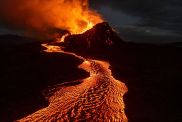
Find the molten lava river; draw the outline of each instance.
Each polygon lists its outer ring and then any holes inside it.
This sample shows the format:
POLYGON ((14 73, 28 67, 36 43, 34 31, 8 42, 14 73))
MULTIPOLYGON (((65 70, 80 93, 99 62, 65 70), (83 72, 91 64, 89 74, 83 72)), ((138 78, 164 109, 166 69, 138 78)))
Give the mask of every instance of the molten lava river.
POLYGON ((49 106, 38 111, 32 114, 17 121, 20 122, 77 122, 81 121, 96 122, 127 122, 128 120, 125 114, 124 110, 125 106, 123 100, 123 95, 127 92, 127 88, 124 83, 115 79, 112 75, 110 68, 109 70, 110 64, 103 61, 88 59, 84 59, 86 58, 79 56, 74 53, 68 52, 63 51, 60 46, 55 46, 47 44, 43 44, 41 45, 47 48, 45 52, 49 53, 53 52, 62 53, 74 56, 84 61, 78 67, 90 73, 90 76, 88 78, 79 80, 77 80, 82 82, 79 85, 69 86, 60 85, 55 88, 56 90, 53 95, 48 98, 49 102, 49 106))

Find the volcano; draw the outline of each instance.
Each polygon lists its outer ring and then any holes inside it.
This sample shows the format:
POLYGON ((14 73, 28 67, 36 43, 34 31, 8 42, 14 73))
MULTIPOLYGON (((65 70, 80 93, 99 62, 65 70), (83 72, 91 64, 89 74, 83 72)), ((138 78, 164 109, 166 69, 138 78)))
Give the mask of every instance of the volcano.
POLYGON ((82 34, 72 35, 66 37, 64 43, 60 44, 60 45, 64 47, 65 50, 70 51, 76 52, 89 57, 93 55, 91 54, 98 55, 104 55, 108 56, 108 54, 112 53, 121 47, 125 42, 119 37, 114 29, 110 27, 110 26, 107 22, 103 22, 103 23, 96 24, 93 28, 89 30, 82 34))
MULTIPOLYGON (((181 56, 182 48, 168 45, 161 45, 139 44, 127 42, 118 36, 116 31, 105 22, 96 25, 92 28, 82 34, 74 34, 65 37, 64 42, 58 42, 54 41, 43 44, 43 49, 41 46, 42 42, 32 42, 15 45, 11 44, 11 48, 8 44, 1 47, 1 51, 5 65, 2 66, 3 76, 0 80, 4 83, 1 87, 1 97, 2 113, 0 119, 2 122, 13 121, 85 121, 120 121, 143 122, 164 121, 168 122, 180 120, 180 111, 178 107, 181 103, 177 103, 177 97, 175 94, 179 93, 178 88, 181 78, 182 61, 181 56)), ((21 41, 24 40, 22 36, 21 41)))
POLYGON ((96 25, 91 29, 82 34, 77 35, 73 35, 69 36, 65 39, 66 47, 69 48, 77 48, 78 46, 78 50, 81 49, 85 49, 83 50, 89 49, 91 50, 100 48, 104 49, 108 47, 112 47, 118 45, 118 44, 122 44, 123 40, 119 38, 115 31, 111 28, 107 22, 103 22, 105 23, 100 23, 96 25))

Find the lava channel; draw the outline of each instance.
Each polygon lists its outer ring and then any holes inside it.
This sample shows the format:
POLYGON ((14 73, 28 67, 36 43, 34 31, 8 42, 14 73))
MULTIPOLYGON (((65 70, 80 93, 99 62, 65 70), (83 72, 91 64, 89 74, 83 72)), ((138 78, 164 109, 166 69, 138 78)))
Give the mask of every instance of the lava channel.
POLYGON ((123 95, 127 92, 127 88, 124 83, 115 79, 112 75, 110 68, 110 64, 106 62, 97 60, 86 59, 73 53, 66 52, 62 51, 60 47, 45 44, 42 46, 47 47, 46 52, 57 52, 72 55, 84 60, 82 64, 78 66, 80 68, 90 73, 90 77, 78 81, 82 81, 80 84, 73 86, 57 86, 56 90, 51 97, 48 98, 50 103, 48 107, 39 110, 32 114, 17 121, 18 122, 78 122, 82 121, 95 122, 129 122, 124 111, 125 107, 123 99, 123 95))

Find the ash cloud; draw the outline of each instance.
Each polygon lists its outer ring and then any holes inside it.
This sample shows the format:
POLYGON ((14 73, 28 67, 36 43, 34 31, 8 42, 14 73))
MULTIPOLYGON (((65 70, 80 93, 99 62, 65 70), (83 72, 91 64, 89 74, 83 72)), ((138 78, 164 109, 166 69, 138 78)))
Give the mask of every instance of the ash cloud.
MULTIPOLYGON (((86 14, 91 11, 88 10, 88 0, 0 0, 0 26, 12 30, 17 30, 25 32, 25 34, 32 35, 37 35, 42 36, 46 33, 47 34, 52 33, 56 30, 60 29, 67 30, 71 29, 71 25, 81 24, 79 23, 84 24, 85 20, 82 20, 81 15, 86 14)), ((93 19, 95 13, 93 11, 92 16, 93 19)))

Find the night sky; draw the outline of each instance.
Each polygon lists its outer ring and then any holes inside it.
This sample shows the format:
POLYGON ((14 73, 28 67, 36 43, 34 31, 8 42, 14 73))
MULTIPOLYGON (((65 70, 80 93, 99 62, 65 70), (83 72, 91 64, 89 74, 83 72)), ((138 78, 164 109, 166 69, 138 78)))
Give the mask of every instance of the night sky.
MULTIPOLYGON (((103 18, 111 24, 118 32, 121 37, 125 38, 126 41, 142 42, 147 43, 162 43, 173 42, 182 41, 182 35, 181 37, 182 31, 182 1, 180 0, 111 0, 106 1, 104 0, 90 0, 90 6, 97 11, 102 14, 103 18)), ((8 30, 2 27, 2 23, 0 29, 0 34, 5 34, 11 32, 12 34, 12 30, 8 30)), ((1 3, 4 0, 0 0, 1 3)), ((13 31, 14 34, 17 31, 13 31)))
POLYGON ((182 33, 182 1, 180 0, 117 0, 107 1, 107 2, 103 0, 96 1, 98 0, 93 0, 93 2, 91 2, 92 7, 96 9, 103 15, 105 19, 111 23, 120 33, 121 36, 124 35, 131 41, 136 41, 156 43, 174 42, 178 41, 182 41, 181 35, 182 33), (146 39, 149 38, 148 40, 146 39))

